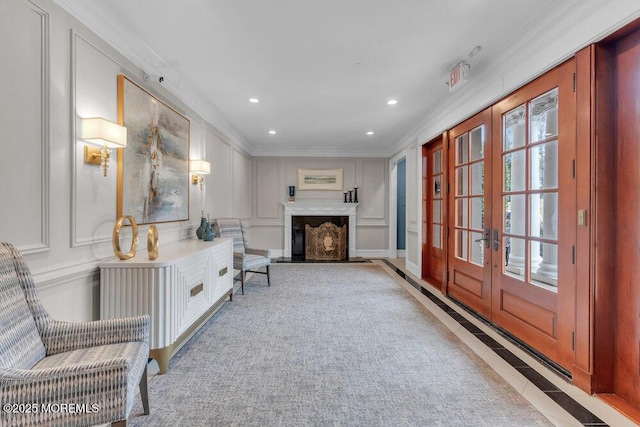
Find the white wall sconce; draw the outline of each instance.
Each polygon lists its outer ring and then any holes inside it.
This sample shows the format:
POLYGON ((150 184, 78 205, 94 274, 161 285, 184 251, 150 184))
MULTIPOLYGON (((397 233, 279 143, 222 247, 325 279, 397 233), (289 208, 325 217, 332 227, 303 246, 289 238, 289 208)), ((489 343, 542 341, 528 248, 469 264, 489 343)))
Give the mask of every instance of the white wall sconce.
POLYGON ((192 184, 200 184, 200 190, 202 191, 203 187, 204 175, 210 174, 210 163, 205 160, 190 160, 190 171, 192 174, 192 184))
POLYGON ((86 118, 82 120, 82 139, 88 142, 103 146, 100 148, 85 145, 84 152, 84 159, 85 163, 100 165, 102 167, 104 176, 106 178, 109 164, 111 148, 124 148, 127 144, 127 128, 102 118, 86 118))

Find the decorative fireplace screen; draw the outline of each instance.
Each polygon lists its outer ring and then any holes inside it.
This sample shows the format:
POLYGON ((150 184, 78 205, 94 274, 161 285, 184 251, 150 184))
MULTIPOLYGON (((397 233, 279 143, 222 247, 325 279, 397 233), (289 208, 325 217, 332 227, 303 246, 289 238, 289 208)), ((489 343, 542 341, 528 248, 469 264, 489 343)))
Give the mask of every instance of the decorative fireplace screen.
POLYGON ((330 222, 325 222, 317 227, 312 227, 306 223, 305 228, 305 239, 306 241, 305 254, 305 260, 342 260, 346 259, 346 241, 348 229, 346 225, 340 227, 330 222))

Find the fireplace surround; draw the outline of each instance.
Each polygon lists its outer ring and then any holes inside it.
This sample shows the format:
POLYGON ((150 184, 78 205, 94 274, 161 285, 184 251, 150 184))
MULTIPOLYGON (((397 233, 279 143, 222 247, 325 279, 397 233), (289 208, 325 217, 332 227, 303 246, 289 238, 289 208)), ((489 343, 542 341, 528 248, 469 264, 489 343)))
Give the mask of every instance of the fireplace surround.
MULTIPOLYGON (((349 258, 356 258, 356 211, 357 203, 347 203, 335 202, 315 201, 313 202, 305 202, 283 203, 284 211, 284 257, 292 259, 293 238, 296 236, 296 241, 295 245, 302 245, 302 241, 293 229, 295 224, 296 228, 302 225, 302 236, 304 233, 304 225, 300 222, 298 217, 319 217, 309 221, 313 227, 322 223, 324 218, 329 218, 329 221, 339 226, 346 225, 348 230, 347 239, 347 252, 349 258)), ((297 253, 297 257, 301 256, 297 253)))

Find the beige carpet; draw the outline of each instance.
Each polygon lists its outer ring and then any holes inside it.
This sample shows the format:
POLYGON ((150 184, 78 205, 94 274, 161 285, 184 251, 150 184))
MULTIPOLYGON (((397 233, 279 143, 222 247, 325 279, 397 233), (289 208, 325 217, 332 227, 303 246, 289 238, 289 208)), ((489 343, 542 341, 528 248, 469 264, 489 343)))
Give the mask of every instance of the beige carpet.
POLYGON ((543 416, 390 277, 380 266, 369 264, 277 264, 272 266, 272 287, 266 287, 266 276, 254 275, 245 286, 246 296, 238 295, 221 309, 172 360, 168 374, 155 376, 149 383, 151 415, 142 417, 140 404, 133 409, 129 422, 134 426, 343 426, 539 426, 551 424, 543 416))

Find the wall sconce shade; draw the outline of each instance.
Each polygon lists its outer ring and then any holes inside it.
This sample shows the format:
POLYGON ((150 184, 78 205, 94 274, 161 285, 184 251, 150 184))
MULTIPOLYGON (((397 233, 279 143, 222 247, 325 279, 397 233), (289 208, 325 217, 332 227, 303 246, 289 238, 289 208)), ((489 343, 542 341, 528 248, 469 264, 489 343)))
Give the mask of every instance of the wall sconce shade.
POLYGON ((190 160, 190 172, 193 174, 192 179, 192 184, 200 184, 200 190, 202 191, 203 187, 204 175, 210 174, 210 162, 203 160, 190 160))
POLYGON ((103 146, 100 149, 92 147, 85 146, 85 163, 98 164, 102 167, 104 176, 106 177, 109 163, 111 148, 122 148, 127 146, 127 128, 102 118, 85 118, 82 122, 82 140, 103 146))
POLYGON ((205 160, 191 160, 190 163, 190 171, 195 174, 204 175, 210 174, 210 162, 209 162, 205 160))

